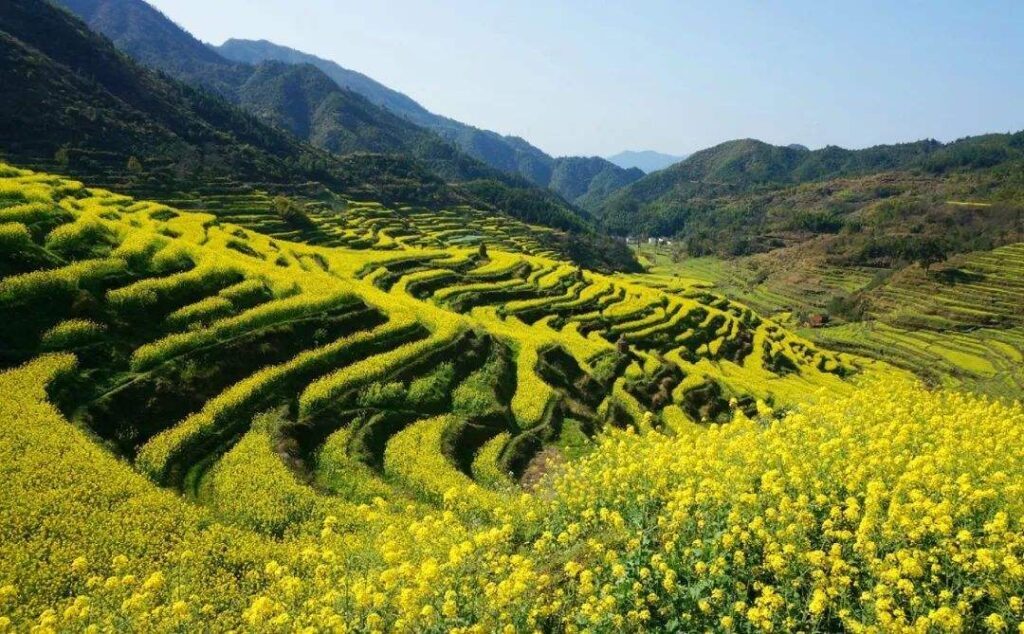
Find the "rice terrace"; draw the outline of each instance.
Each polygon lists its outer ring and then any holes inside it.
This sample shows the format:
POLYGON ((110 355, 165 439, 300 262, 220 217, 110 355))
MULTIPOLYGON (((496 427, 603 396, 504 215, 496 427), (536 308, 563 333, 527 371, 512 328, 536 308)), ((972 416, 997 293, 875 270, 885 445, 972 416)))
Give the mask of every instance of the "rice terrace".
MULTIPOLYGON (((1024 131, 843 149, 734 139, 685 156, 629 151, 613 156, 552 156, 527 142, 433 113, 409 97, 330 60, 262 40, 200 41, 171 18, 219 26, 226 8, 140 0, 5 0, 0 9, 0 391, 0 632, 1024 632, 1024 131)), ((315 0, 306 8, 326 20, 380 19, 387 7, 339 7, 315 0)), ((495 42, 477 46, 486 61, 508 43, 483 7, 458 3, 495 42)), ((689 8, 640 5, 643 28, 693 15, 689 8)), ((395 37, 421 25, 423 7, 395 1, 395 37)), ((550 10, 526 6, 498 11, 510 23, 552 20, 550 10)), ((700 17, 735 26, 756 16, 736 4, 700 17)), ((280 1, 251 2, 243 31, 262 23, 280 1)), ((611 9, 578 28, 591 37, 615 20, 611 9)), ((1008 23, 993 4, 970 18, 1008 23)), ((1012 99, 1022 88, 1000 82, 991 96, 1012 99)), ((895 21, 902 10, 877 10, 858 17, 895 21)), ((719 129, 682 122, 688 138, 719 129)), ((430 24, 441 32, 462 27, 464 18, 430 24)), ((435 88, 456 91, 465 78, 447 77, 435 88)), ((310 49, 333 50, 311 30, 310 49)), ((554 102, 546 115, 572 126, 554 102)), ((504 61, 510 83, 520 64, 504 61)), ((936 9, 935 30, 951 17, 936 9)))

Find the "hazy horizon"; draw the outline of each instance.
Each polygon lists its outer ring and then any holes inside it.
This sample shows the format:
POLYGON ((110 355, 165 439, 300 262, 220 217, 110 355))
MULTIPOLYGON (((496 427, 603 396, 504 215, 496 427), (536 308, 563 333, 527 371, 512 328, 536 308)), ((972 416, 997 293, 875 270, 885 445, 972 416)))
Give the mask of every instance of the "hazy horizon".
POLYGON ((408 95, 432 111, 479 127, 521 137, 553 155, 612 155, 627 149, 682 155, 731 139, 751 137, 782 145, 798 143, 814 148, 832 145, 854 148, 932 138, 944 141, 981 133, 1024 129, 1024 5, 1012 2, 865 4, 855 7, 799 2, 771 8, 745 3, 713 7, 662 1, 596 9, 583 2, 486 4, 460 0, 443 0, 429 6, 404 0, 370 3, 334 3, 327 0, 307 0, 302 11, 286 0, 247 1, 151 0, 166 15, 204 41, 218 45, 228 38, 265 39, 329 59, 408 95))

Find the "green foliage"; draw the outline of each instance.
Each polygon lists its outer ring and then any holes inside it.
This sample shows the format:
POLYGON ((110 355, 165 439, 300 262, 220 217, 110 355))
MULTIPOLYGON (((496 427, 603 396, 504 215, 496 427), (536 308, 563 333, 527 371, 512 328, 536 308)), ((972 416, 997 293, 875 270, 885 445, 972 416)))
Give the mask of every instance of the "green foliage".
POLYGON ((288 224, 298 228, 311 228, 313 224, 308 215, 295 202, 288 198, 283 196, 276 196, 273 200, 273 208, 276 214, 288 224))
POLYGON ((88 320, 80 319, 73 319, 61 322, 42 335, 41 344, 44 349, 53 350, 69 350, 81 345, 96 342, 103 335, 105 328, 101 325, 88 320))
POLYGON ((853 257, 853 262, 857 264, 879 266, 895 266, 901 263, 917 263, 925 270, 932 264, 945 260, 953 248, 945 238, 938 237, 910 235, 912 236, 891 236, 872 238, 865 243, 853 257))
POLYGON ((862 298, 855 294, 853 295, 842 295, 832 297, 827 303, 826 308, 828 315, 837 317, 847 321, 860 321, 864 316, 866 309, 866 305, 862 298))
POLYGON ((362 389, 357 396, 357 402, 360 407, 380 409, 398 409, 403 407, 407 400, 407 392, 405 386, 400 382, 374 382, 362 389))
POLYGON ((450 362, 442 362, 433 371, 412 381, 409 386, 407 396, 409 404, 413 407, 428 411, 442 406, 448 401, 455 375, 455 366, 450 362))
POLYGON ((32 238, 26 226, 21 223, 12 222, 0 224, 0 251, 10 253, 29 248, 32 243, 32 238))
MULTIPOLYGON (((833 247, 840 255, 853 257, 873 239, 882 240, 880 236, 918 234, 934 239, 947 239, 951 247, 944 252, 962 252, 1004 244, 1020 237, 1014 235, 1015 220, 1024 206, 1024 150, 1020 141, 1024 133, 968 137, 945 145, 934 141, 874 147, 855 151, 832 147, 811 151, 801 148, 773 146, 753 140, 732 141, 704 150, 669 168, 648 176, 614 194, 596 213, 604 227, 619 235, 679 236, 690 256, 737 256, 755 254, 801 243, 819 236, 843 232, 844 240, 833 247)), ((923 264, 942 260, 940 251, 921 258, 923 264)))

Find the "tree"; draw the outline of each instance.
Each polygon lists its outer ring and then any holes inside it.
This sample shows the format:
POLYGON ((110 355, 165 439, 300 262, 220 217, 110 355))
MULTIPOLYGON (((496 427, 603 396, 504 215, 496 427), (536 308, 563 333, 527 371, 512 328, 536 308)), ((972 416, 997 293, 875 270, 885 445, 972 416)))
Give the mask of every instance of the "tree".
POLYGON ((283 195, 274 196, 272 206, 276 214, 287 223, 299 228, 308 228, 314 225, 312 221, 306 214, 295 202, 283 195))
POLYGON ((488 252, 487 247, 485 242, 481 242, 478 251, 480 258, 488 258, 488 252))
POLYGON ((914 256, 918 264, 927 272, 931 265, 946 260, 948 256, 946 246, 940 241, 936 239, 926 239, 918 243, 914 256))
POLYGON ((134 156, 130 156, 127 162, 127 169, 130 173, 137 174, 143 172, 143 166, 141 162, 138 158, 134 156))

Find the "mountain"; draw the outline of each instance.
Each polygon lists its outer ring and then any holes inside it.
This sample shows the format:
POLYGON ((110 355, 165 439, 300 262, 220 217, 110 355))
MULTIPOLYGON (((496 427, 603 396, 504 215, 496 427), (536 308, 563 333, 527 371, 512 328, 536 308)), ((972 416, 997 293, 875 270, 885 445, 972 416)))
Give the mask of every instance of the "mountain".
POLYGON ((597 157, 568 157, 554 158, 520 138, 477 128, 431 112, 406 95, 391 89, 358 72, 344 68, 335 62, 264 40, 229 39, 215 50, 228 59, 247 64, 257 64, 272 60, 292 64, 309 64, 319 69, 340 86, 358 93, 374 103, 416 124, 432 130, 453 143, 462 151, 506 173, 519 175, 539 186, 550 188, 568 200, 592 210, 613 191, 640 178, 642 173, 597 157))
MULTIPOLYGON (((571 231, 590 231, 590 216, 520 178, 495 169, 463 152, 437 134, 370 102, 367 98, 340 86, 312 64, 295 65, 272 61, 251 65, 224 58, 142 0, 59 0, 68 9, 90 22, 90 27, 108 37, 128 55, 189 84, 212 91, 275 127, 284 129, 319 148, 341 155, 363 152, 410 156, 431 172, 450 182, 495 181, 491 186, 477 189, 489 194, 506 187, 526 190, 515 195, 505 194, 481 201, 490 204, 505 200, 525 201, 531 221, 571 231)), ((513 216, 518 209, 508 209, 513 216)))
MULTIPOLYGON (((316 146, 340 154, 361 151, 406 154, 422 161, 428 168, 449 181, 502 179, 506 186, 521 187, 527 183, 502 178, 502 174, 518 176, 537 186, 548 187, 571 202, 595 206, 617 187, 635 181, 641 174, 624 171, 607 162, 584 171, 568 168, 560 179, 554 177, 564 159, 554 159, 521 139, 480 130, 431 113, 406 96, 332 62, 266 42, 231 41, 218 50, 204 44, 143 0, 56 0, 141 63, 167 73, 187 83, 209 89, 276 126, 284 128, 316 146), (597 180, 576 181, 565 178, 564 174, 592 174, 597 180), (447 145, 454 144, 460 152, 447 145)), ((562 216, 579 215, 567 208, 562 216)))
MULTIPOLYGON (((421 162, 397 153, 355 153, 339 156, 314 147, 215 96, 138 65, 70 13, 41 0, 14 0, 0 4, 0 78, 6 94, 0 102, 0 152, 10 161, 39 168, 50 168, 124 192, 177 202, 189 197, 205 207, 211 204, 231 206, 230 200, 240 196, 241 204, 255 191, 286 194, 316 203, 333 192, 353 199, 434 206, 467 204, 496 213, 521 214, 530 222, 575 232, 568 250, 593 259, 590 264, 599 268, 633 268, 637 265, 625 246, 594 233, 589 217, 548 191, 484 178, 471 179, 464 185, 446 183, 421 162), (490 187, 474 193, 467 184, 491 183, 490 187), (504 205, 510 199, 520 203, 520 208, 504 205)), ((478 167, 481 178, 496 172, 437 139, 438 144, 464 162, 478 167)))
POLYGON ((548 186, 561 195, 585 208, 593 208, 614 192, 644 176, 640 169, 623 170, 598 157, 561 157, 554 162, 548 186))
POLYGON ((527 186, 525 182, 515 183, 496 170, 462 153, 438 136, 373 104, 358 94, 340 88, 320 71, 309 65, 295 66, 277 62, 268 62, 246 68, 248 75, 229 95, 236 104, 267 122, 287 130, 317 147, 342 155, 358 152, 402 154, 416 158, 436 174, 449 181, 458 182, 470 180, 496 178, 514 186, 527 186))
POLYGON ((1024 132, 969 137, 945 144, 931 140, 850 150, 832 146, 813 151, 801 146, 776 146, 752 139, 730 141, 696 153, 680 163, 650 175, 613 194, 596 213, 608 231, 621 234, 679 235, 689 254, 744 255, 826 237, 831 256, 849 258, 860 264, 872 264, 926 252, 957 252, 992 247, 1020 238, 1014 220, 1024 209, 1024 132))
POLYGON ((362 95, 374 103, 406 118, 420 125, 426 126, 438 116, 433 115, 407 95, 391 89, 363 74, 344 68, 333 62, 264 40, 229 39, 221 45, 209 48, 224 58, 251 65, 257 65, 266 61, 276 61, 296 65, 309 64, 319 69, 340 86, 362 95))
POLYGON ((457 152, 438 136, 372 103, 357 93, 340 87, 322 72, 309 65, 295 66, 281 63, 245 64, 226 59, 179 27, 156 9, 141 0, 61 0, 64 6, 88 22, 90 27, 108 37, 122 50, 144 65, 158 69, 190 84, 208 89, 275 126, 283 128, 318 147, 339 154, 356 152, 399 153, 419 159, 446 180, 472 180, 499 176, 495 171, 457 152))
MULTIPOLYGON (((343 192, 356 188, 344 162, 262 122, 207 93, 196 90, 137 65, 71 15, 41 0, 11 0, 0 5, 0 75, 6 97, 0 101, 3 153, 22 162, 56 161, 63 170, 84 174, 103 172, 113 179, 143 170, 161 176, 158 180, 166 189, 214 178, 231 177, 277 185, 320 181, 343 192)), ((388 172, 416 178, 426 199, 438 195, 447 200, 457 200, 441 181, 403 158, 386 158, 388 172)))
POLYGON ((642 151, 631 151, 627 150, 606 158, 612 163, 624 169, 637 168, 647 174, 664 169, 685 159, 687 156, 676 156, 648 150, 642 151))

